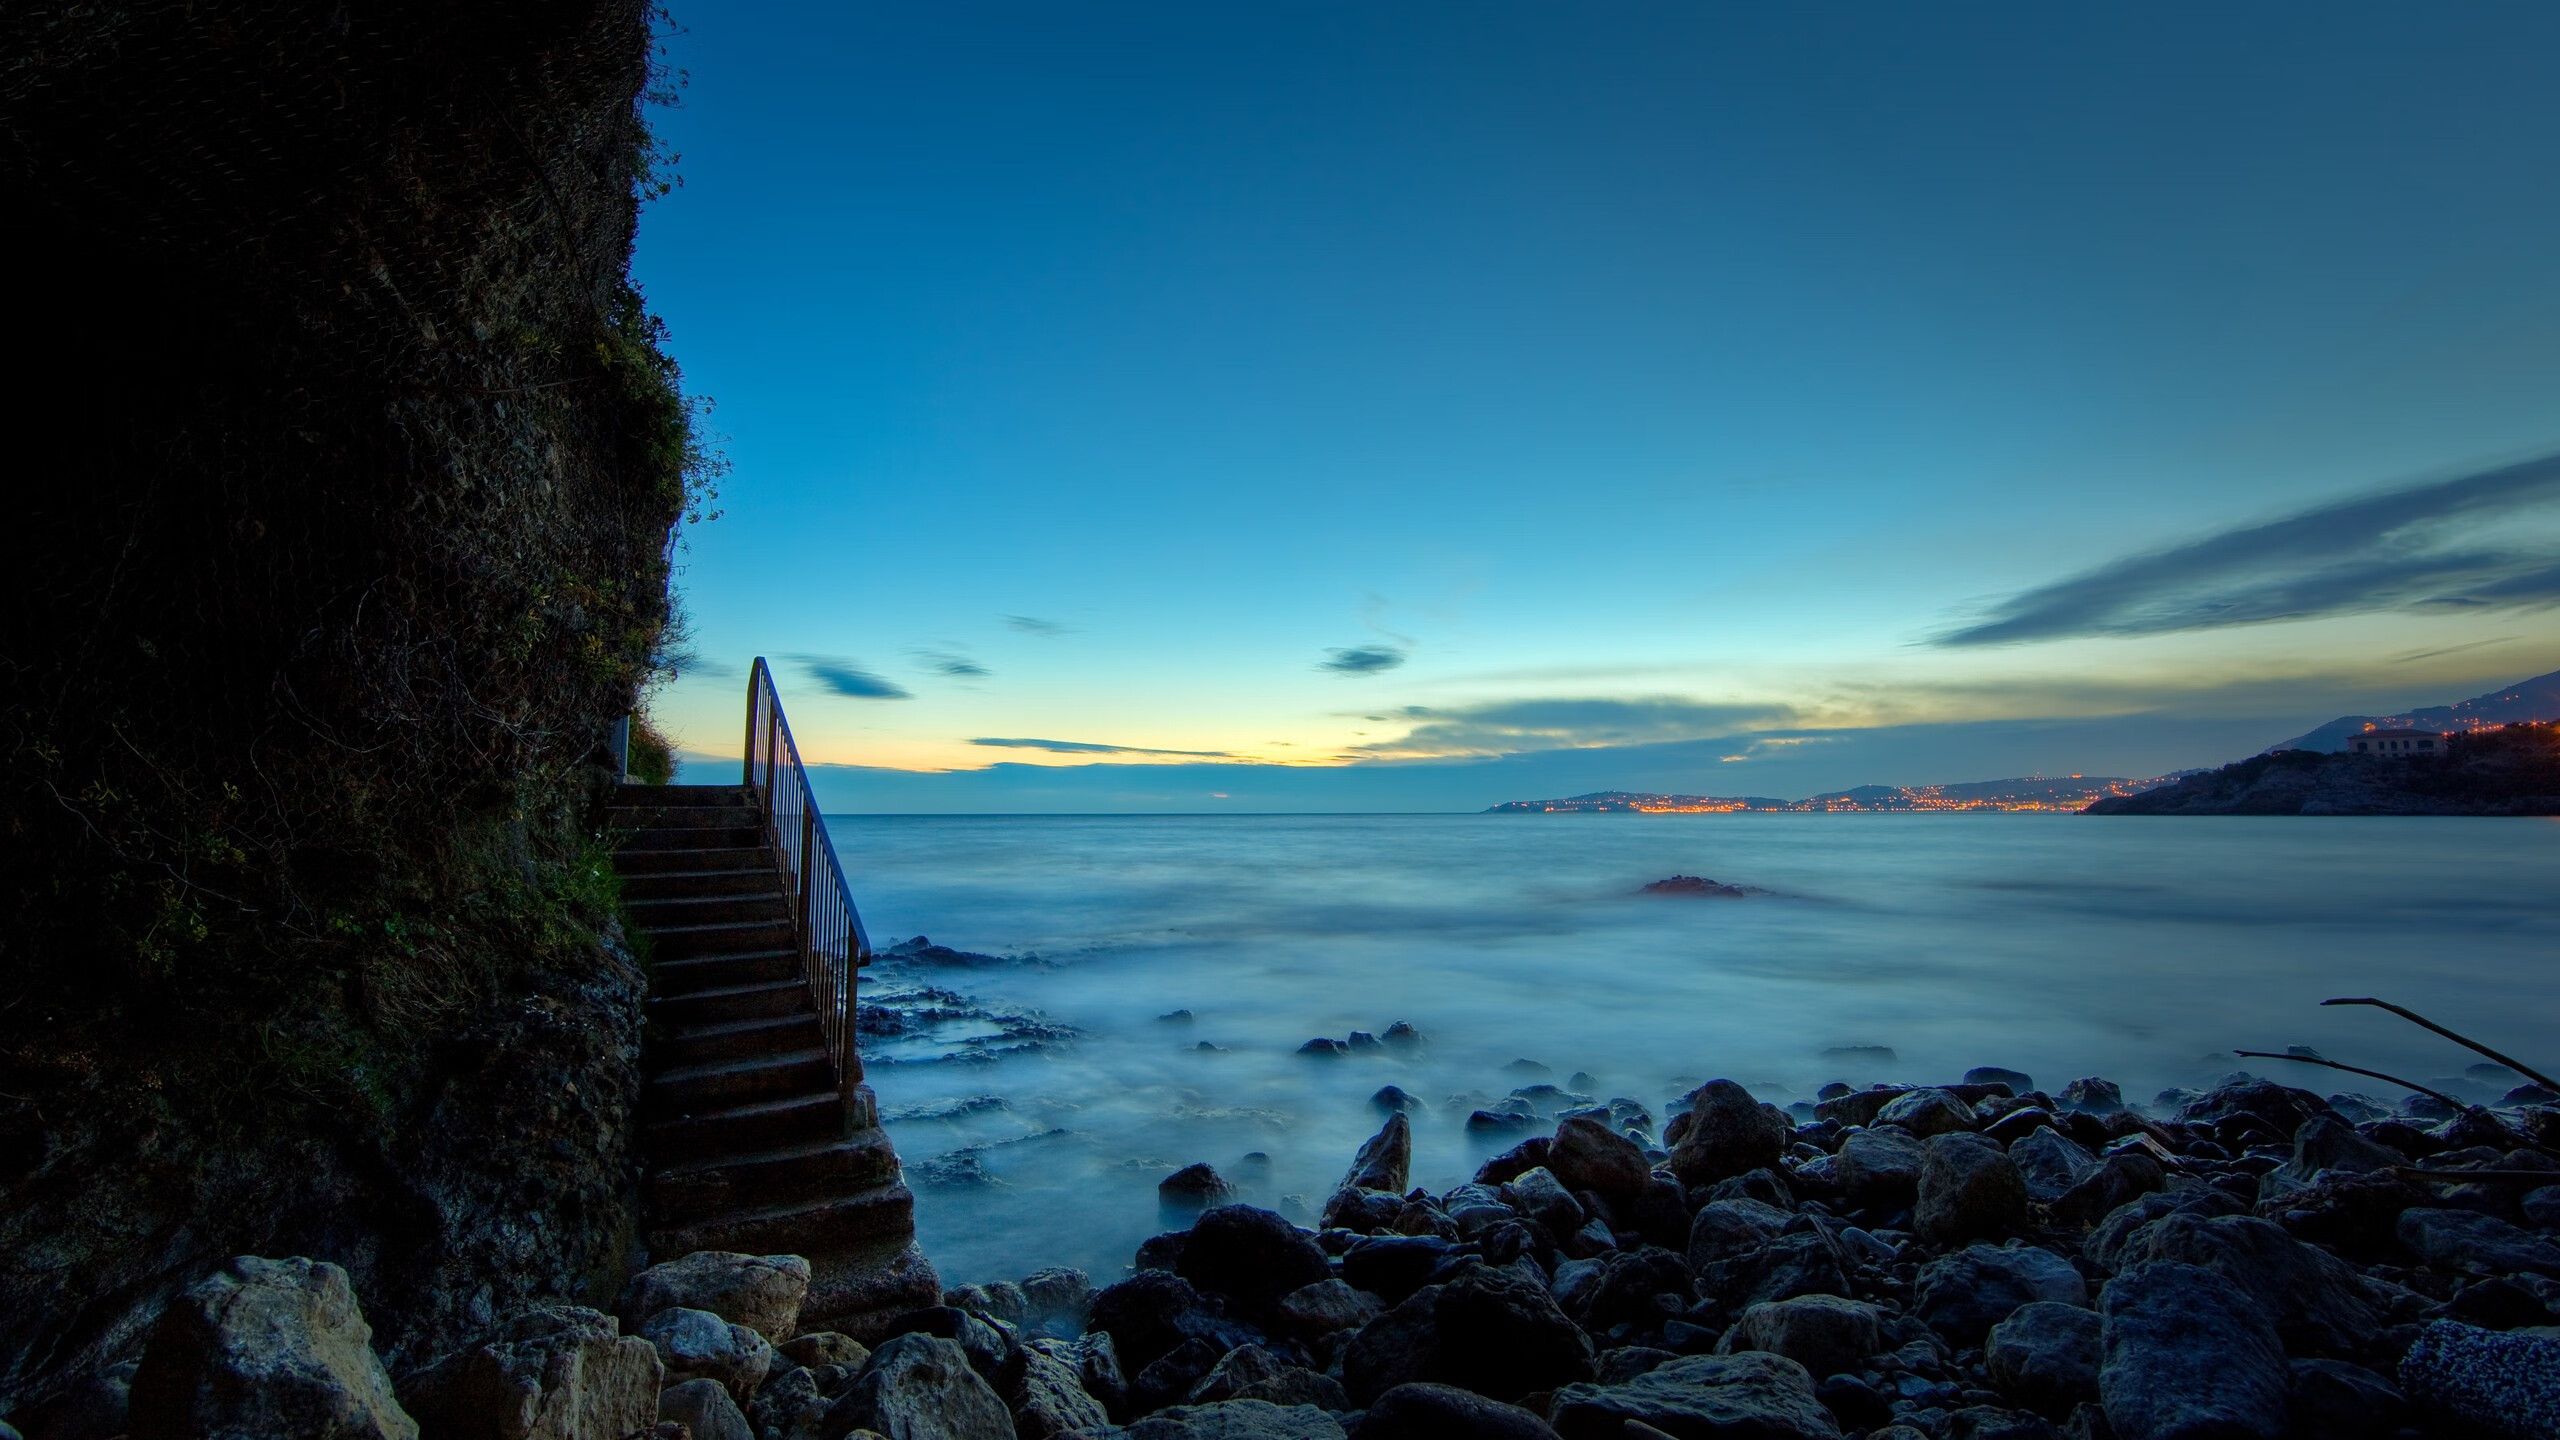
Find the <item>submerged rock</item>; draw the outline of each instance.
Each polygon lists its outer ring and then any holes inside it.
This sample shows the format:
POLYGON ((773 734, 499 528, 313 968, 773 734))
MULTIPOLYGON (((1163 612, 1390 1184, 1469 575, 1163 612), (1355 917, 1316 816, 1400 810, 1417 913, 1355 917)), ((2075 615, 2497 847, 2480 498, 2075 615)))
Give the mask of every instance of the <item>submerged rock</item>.
POLYGON ((1717 898, 1745 898, 1757 892, 1749 888, 1718 882, 1705 877, 1686 875, 1676 875, 1644 884, 1639 894, 1717 898))

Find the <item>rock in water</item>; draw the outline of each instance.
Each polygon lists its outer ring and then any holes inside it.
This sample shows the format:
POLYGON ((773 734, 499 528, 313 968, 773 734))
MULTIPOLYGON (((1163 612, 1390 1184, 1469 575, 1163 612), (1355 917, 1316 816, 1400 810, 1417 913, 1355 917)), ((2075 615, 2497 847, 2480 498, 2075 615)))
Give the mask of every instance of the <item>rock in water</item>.
POLYGON ((776 1345, 794 1336, 811 1280, 809 1261, 797 1255, 756 1256, 732 1252, 702 1251, 649 1267, 630 1278, 614 1307, 624 1326, 635 1326, 664 1310, 678 1307, 705 1311, 749 1328, 776 1345))
POLYGON ((1747 888, 1717 882, 1705 877, 1682 875, 1675 875, 1643 885, 1641 893, 1655 895, 1694 896, 1717 898, 1745 898, 1751 893, 1747 888))
POLYGON ((2102 1355, 2099 1383, 2103 1411, 2118 1440, 2278 1440, 2286 1426, 2290 1373, 2272 1316, 2210 1271, 2176 1261, 2133 1266, 2110 1283, 2101 1297, 2102 1355))
POLYGON ((1410 1123, 1400 1106, 1374 1136, 1360 1147, 1350 1169, 1336 1188, 1402 1193, 1409 1183, 1412 1144, 1410 1123))
POLYGON ((2503 1334, 2440 1319, 2426 1326, 2399 1366, 2400 1385, 2414 1403, 2475 1427, 2474 1433, 2516 1440, 2560 1435, 2560 1340, 2546 1335, 2503 1334))
POLYGON ((1160 1203, 1173 1208, 1199 1208, 1229 1200, 1237 1193, 1235 1187, 1206 1162, 1199 1162, 1179 1169, 1158 1183, 1160 1203))
POLYGON ((1936 1135, 1927 1144, 1917 1190, 1915 1228, 1922 1237, 1942 1246, 1979 1238, 2000 1238, 2013 1233, 2025 1222, 2028 1194, 2025 1180, 2017 1165, 1996 1142, 1968 1131, 1936 1135))
POLYGON ((1748 1437, 1752 1440, 1840 1440, 1839 1425, 1817 1399, 1812 1377, 1795 1361, 1760 1351, 1724 1356, 1692 1356, 1671 1361, 1617 1386, 1574 1384, 1556 1392, 1549 1419, 1564 1440, 1617 1440, 1639 1433, 1630 1422, 1685 1440, 1720 1440, 1724 1437, 1748 1437))
POLYGON ((1643 1194, 1651 1179, 1651 1168, 1640 1147, 1593 1117, 1566 1118, 1558 1127, 1547 1158, 1547 1168, 1571 1191, 1592 1191, 1612 1200, 1631 1199, 1643 1194))
POLYGON ((824 1430, 832 1435, 856 1428, 875 1430, 892 1440, 1015 1440, 1014 1422, 1004 1403, 970 1365, 967 1355, 955 1341, 912 1332, 890 1340, 879 1347, 849 1393, 827 1413, 824 1430))
POLYGON ((415 1440, 420 1428, 397 1400, 343 1268, 302 1258, 278 1260, 243 1256, 187 1290, 168 1306, 153 1329, 131 1387, 131 1422, 135 1434, 251 1440, 287 1435, 318 1440, 415 1440))
POLYGON ((653 1424, 664 1370, 648 1340, 622 1335, 614 1318, 579 1306, 540 1306, 518 1314, 464 1350, 438 1361, 402 1385, 402 1398, 429 1433, 465 1440, 579 1440, 598 1435, 625 1435, 653 1424))
POLYGON ((1691 1102, 1687 1127, 1669 1157, 1669 1169, 1685 1185, 1697 1187, 1778 1164, 1787 1133, 1784 1126, 1774 1119, 1745 1088, 1730 1080, 1715 1079, 1698 1088, 1691 1102))

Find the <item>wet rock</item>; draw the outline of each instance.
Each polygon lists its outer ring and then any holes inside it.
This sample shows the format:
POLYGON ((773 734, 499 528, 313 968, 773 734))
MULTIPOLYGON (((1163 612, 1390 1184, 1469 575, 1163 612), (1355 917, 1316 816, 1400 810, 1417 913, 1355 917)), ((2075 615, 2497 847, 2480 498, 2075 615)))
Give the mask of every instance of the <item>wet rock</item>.
POLYGON ((1345 1044, 1348 1050, 1355 1052, 1371 1051, 1381 1048, 1381 1043, 1378 1037, 1371 1032, 1354 1029, 1345 1036, 1345 1044))
POLYGON ((2050 1203, 2049 1209, 2056 1222, 2066 1225, 2090 1224, 2142 1196, 2158 1191, 2167 1184, 2166 1170, 2154 1156, 2141 1150, 2122 1150, 2105 1155, 2098 1167, 2050 1203))
POLYGON ((849 1389, 860 1367, 832 1365, 795 1367, 770 1378, 748 1406, 747 1419, 758 1440, 826 1440, 837 1433, 825 1427, 826 1416, 834 1404, 849 1389))
POLYGON ((2177 1261, 2208 1270, 2255 1301, 2294 1348, 2318 1354, 2347 1353, 2360 1348, 2384 1322, 2379 1293, 2357 1270, 2327 1253, 2291 1238, 2279 1225, 2251 1215, 2209 1217, 2184 1212, 2158 1220, 2129 1238, 2120 1259, 2129 1268, 2148 1262, 2177 1261))
POLYGON ((1884 1107, 1911 1087, 1885 1086, 1860 1091, 1840 1087, 1842 1094, 1829 1094, 1830 1087, 1825 1087, 1826 1097, 1816 1102, 1815 1111, 1817 1119, 1846 1126, 1871 1126, 1884 1107))
POLYGON ((2109 1212, 2090 1233, 2082 1252, 2101 1270, 2112 1272, 2124 1267, 2124 1249, 2143 1228, 2170 1214, 2190 1212, 2202 1217, 2240 1213, 2246 1208, 2235 1198, 2222 1191, 2206 1187, 2191 1187, 2173 1192, 2158 1192, 2136 1197, 2109 1212))
POLYGON ((1451 1386, 1415 1382, 1390 1388, 1369 1405, 1358 1429, 1358 1440, 1557 1440, 1556 1433, 1538 1414, 1451 1386))
POLYGON ((739 1400, 750 1397, 771 1369, 776 1353, 763 1336, 748 1327, 730 1322, 708 1311, 677 1307, 662 1311, 646 1320, 636 1332, 655 1349, 669 1384, 700 1378, 714 1380, 739 1400))
POLYGON ((1481 1186, 1499 1186, 1534 1168, 1545 1165, 1551 1153, 1553 1143, 1551 1137, 1540 1135, 1529 1138, 1485 1162, 1476 1172, 1472 1183, 1481 1186))
POLYGON ((624 1286, 614 1310, 625 1326, 634 1326, 669 1308, 703 1310, 755 1331, 776 1344, 797 1334, 798 1318, 810 1284, 810 1264, 801 1256, 705 1251, 651 1266, 635 1275, 624 1286))
POLYGON ((1098 1292, 1092 1301, 1089 1329, 1110 1335, 1122 1366, 1142 1370, 1184 1342, 1196 1338, 1217 1345, 1217 1354, 1256 1338, 1250 1329, 1226 1318, 1211 1299, 1178 1274, 1157 1270, 1143 1270, 1098 1292))
POLYGON ((2012 1146, 2033 1131, 2054 1127, 2056 1123, 2051 1111, 2036 1105, 2027 1105, 2006 1112, 1984 1126, 1982 1133, 2006 1146, 2012 1146))
POLYGON ((1590 1342, 1558 1307, 1544 1285, 1506 1269, 1475 1267, 1444 1284, 1424 1287, 1355 1334, 1343 1347, 1341 1376, 1354 1401, 1364 1403, 1400 1384, 1421 1381, 1451 1384, 1501 1400, 1589 1377, 1594 1360, 1590 1342))
POLYGON ((1880 1128, 1855 1131, 1845 1138, 1836 1154, 1835 1176, 1853 1207, 1888 1212, 1910 1206, 1915 1201, 1925 1154, 1923 1143, 1898 1129, 1880 1128))
POLYGON ((1011 1282, 997 1282, 989 1284, 974 1284, 952 1287, 944 1292, 943 1304, 1016 1327, 1028 1322, 1030 1309, 1028 1299, 1021 1287, 1011 1282))
POLYGON ((1071 1267, 1048 1267, 1026 1276, 1020 1283, 1028 1316, 1034 1322, 1053 1320, 1063 1322, 1071 1329, 1081 1329, 1093 1292, 1091 1281, 1084 1271, 1071 1267))
POLYGON ((692 1440, 756 1440, 753 1429, 726 1387, 716 1380, 701 1378, 668 1386, 658 1396, 658 1419, 684 1425, 692 1440))
POLYGON ((2099 1385, 2105 1418, 2118 1440, 2278 1440, 2285 1427, 2291 1376, 2274 1321, 2252 1300, 2201 1267, 2175 1262, 2136 1265, 2110 1281, 2101 1298, 2102 1329, 2099 1385))
POLYGON ((2053 1419, 2066 1419, 2078 1404, 2097 1400, 2102 1321, 2097 1313, 2081 1306, 2047 1301, 2023 1305, 1990 1329, 1985 1345, 1985 1366, 1994 1386, 2011 1399, 2053 1419))
POLYGON ((344 1269, 326 1262, 242 1256, 171 1301, 153 1327, 130 1389, 130 1419, 136 1434, 225 1440, 290 1435, 326 1440, 415 1440, 420 1428, 395 1395, 344 1269))
POLYGON ((1377 1298, 1358 1289, 1342 1279, 1330 1278, 1302 1287, 1282 1297, 1276 1309, 1274 1331, 1281 1336, 1313 1344, 1324 1337, 1358 1328, 1376 1318, 1385 1309, 1377 1298))
POLYGON ((1193 1389, 1188 1400, 1195 1405, 1238 1399, 1264 1400, 1279 1406, 1312 1405, 1331 1411, 1348 1411, 1351 1407, 1341 1384, 1329 1376, 1288 1363, 1263 1346, 1245 1345, 1227 1353, 1193 1389))
POLYGON ((1311 1406, 1280 1407, 1262 1400, 1231 1400, 1210 1404, 1173 1407, 1134 1423, 1120 1434, 1120 1440, 1345 1440, 1340 1423, 1324 1410, 1311 1406))
POLYGON ((1191 1025, 1195 1020, 1194 1012, 1187 1008, 1180 1008, 1155 1016, 1158 1023, 1183 1025, 1191 1025))
POLYGON ((1205 1161, 1183 1167, 1159 1182, 1158 1193, 1161 1203, 1178 1208, 1204 1207, 1222 1203, 1233 1198, 1237 1192, 1235 1187, 1205 1161))
POLYGON ((1893 1125, 1924 1141, 1937 1135, 1976 1129, 1972 1108, 1944 1089, 1929 1088, 1909 1091, 1891 1100, 1877 1114, 1875 1124, 1893 1125))
POLYGON ((1964 1072, 1962 1079, 1966 1085, 2005 1086, 2011 1095, 2021 1097, 2029 1095, 2035 1088, 2032 1078, 2024 1072, 1995 1066, 1976 1066, 1964 1072))
POLYGON ((1390 1024, 1381 1035, 1382 1042, 1391 1049, 1410 1049, 1426 1043, 1426 1036, 1407 1021, 1399 1020, 1390 1024))
POLYGON ((780 1358, 776 1367, 814 1367, 828 1365, 840 1365, 857 1370, 869 1359, 869 1347, 837 1332, 827 1331, 798 1336, 776 1347, 780 1358))
POLYGON ((1413 1294, 1454 1252, 1456 1247, 1445 1239, 1427 1236, 1379 1236, 1362 1238, 1348 1247, 1342 1255, 1342 1280, 1393 1305, 1413 1294))
POLYGON ((2270 1081, 2251 1077, 2224 1082, 2184 1108, 2180 1118, 2190 1122, 2213 1125, 2219 1134, 2244 1117, 2282 1141, 2291 1141, 2305 1122, 2331 1112, 2325 1100, 2313 1093, 2270 1081))
POLYGON ((2124 1108, 2120 1089, 2114 1082, 2098 1077, 2085 1077, 2068 1083, 2056 1098, 2064 1109, 2101 1115, 2114 1113, 2124 1108))
POLYGON ((2261 1205, 2273 1203, 2309 1188, 2325 1172, 2335 1171, 2352 1174, 2378 1172, 2406 1162, 2399 1153, 2358 1133, 2350 1124, 2335 1115, 2323 1114, 2308 1118, 2294 1134, 2294 1154, 2286 1164, 2260 1177, 2258 1194, 2261 1205))
POLYGON ((886 1322, 880 1331, 884 1339, 910 1333, 949 1339, 958 1345, 980 1375, 991 1380, 1007 1371, 1017 1348, 1010 1332, 975 1314, 948 1306, 936 1306, 903 1313, 886 1322))
POLYGON ((1398 1086, 1389 1084, 1374 1092, 1370 1099, 1371 1105, 1381 1111, 1409 1114, 1425 1111, 1429 1108, 1420 1100, 1398 1086))
MULTIPOLYGON (((1194 1226, 1175 1266, 1176 1273, 1201 1289, 1226 1298, 1233 1313, 1259 1324, 1270 1320, 1282 1295, 1332 1276, 1330 1264, 1312 1236, 1273 1211, 1231 1204, 1206 1211, 1194 1226)), ((1391 1128, 1402 1124, 1398 1116, 1391 1128)))
POLYGON ((2089 1298, 2086 1282, 2067 1260, 2050 1252, 2027 1246, 2003 1248, 1977 1244, 1923 1266, 1917 1274, 1913 1314, 1953 1345, 1978 1346, 1989 1330, 2025 1305, 2041 1301, 2086 1307, 2089 1298))
POLYGON ((1753 1440, 1838 1440, 1841 1429, 1816 1396, 1813 1380, 1799 1363, 1756 1350, 1727 1356, 1694 1356, 1677 1359, 1620 1385, 1573 1384, 1556 1392, 1549 1419, 1563 1440, 1618 1440, 1633 1433, 1629 1421, 1682 1440, 1724 1440, 1728 1437, 1749 1437, 1753 1440))
POLYGON ((2292 1435, 2324 1440, 2388 1440, 2399 1432, 2408 1408, 2400 1390, 2384 1377, 2366 1368, 2331 1359, 2297 1359, 2291 1363, 2289 1411, 2292 1435))
POLYGON ((2485 1275, 2531 1274, 2560 1277, 2560 1246, 2493 1216, 2465 1210, 2422 1208, 2407 1210, 2398 1220, 2397 1233, 2400 1243, 2423 1262, 2446 1269, 2485 1275))
POLYGON ((959 1343, 938 1336, 912 1333, 891 1338, 879 1347, 848 1393, 829 1410, 826 1421, 831 1435, 857 1428, 874 1430, 894 1440, 1013 1440, 1013 1418, 1001 1399, 973 1367, 959 1343))
POLYGON ((664 1368, 647 1339, 622 1335, 614 1318, 579 1306, 539 1306, 517 1314, 468 1347, 429 1366, 403 1383, 400 1397, 428 1433, 465 1440, 575 1440, 602 1435, 621 1436, 654 1424, 664 1368))
POLYGON ((1914 1214, 1914 1227, 1923 1238, 1944 1246, 1979 1238, 1995 1238, 2014 1233, 2026 1220, 2027 1188, 2018 1167, 1996 1142, 1967 1131, 1937 1135, 1926 1143, 1914 1214))
POLYGON ((1786 1127, 1764 1110, 1745 1088, 1729 1080, 1710 1080, 1695 1092, 1687 1114, 1688 1126, 1669 1154, 1669 1169, 1685 1186, 1703 1186, 1779 1162, 1787 1137, 1786 1127))
POLYGON ((1501 1201, 1512 1210, 1537 1222, 1558 1239, 1570 1236, 1584 1225, 1585 1219, 1582 1207, 1549 1170, 1541 1166, 1527 1171, 1502 1187, 1501 1201))
POLYGON ((1304 1042, 1298 1049, 1297 1054, 1322 1058, 1336 1058, 1348 1055, 1350 1048, 1345 1041, 1328 1037, 1316 1037, 1304 1042))
POLYGON ((1719 1302, 1729 1313, 1759 1303, 1815 1294, 1842 1294, 1849 1290, 1846 1260, 1837 1243, 1823 1230, 1812 1228, 1786 1233, 1745 1254, 1694 1269, 1698 1294, 1719 1302))
POLYGON ((1877 1311, 1872 1305, 1831 1295, 1811 1295, 1749 1306, 1719 1344, 1719 1353, 1762 1351, 1784 1356, 1801 1364, 1812 1376, 1823 1377, 1859 1369, 1863 1360, 1883 1349, 1877 1311))
POLYGON ((1651 1167, 1640 1147, 1595 1118, 1568 1118, 1559 1124, 1546 1159, 1546 1166, 1569 1190, 1593 1192, 1612 1200, 1633 1200, 1644 1192, 1652 1178, 1651 1167))
POLYGON ((2025 1180, 2030 1199, 2049 1205, 2097 1170, 2100 1161, 2079 1145, 2049 1128, 2034 1130, 2008 1145, 2008 1153, 2025 1180))
POLYGON ((2560 1435, 2560 1337, 2532 1334, 2499 1334, 2447 1321, 2436 1321, 2426 1326, 2399 1365, 2399 1386, 2421 1411, 2468 1427, 2467 1433, 2510 1440, 2560 1435))
POLYGON ((1956 1411, 1948 1416, 1942 1433, 1945 1440, 2064 1440, 2061 1434, 2048 1420, 2034 1414, 1985 1405, 1973 1405, 1956 1411))
POLYGON ((1621 1323, 1658 1320, 1663 1312, 1662 1297, 1669 1297, 1673 1312, 1687 1308, 1693 1292, 1691 1274, 1682 1256, 1668 1250, 1650 1246, 1617 1251, 1559 1268, 1553 1289, 1562 1308, 1591 1332, 1604 1332, 1621 1323))
POLYGON ((1083 1387, 1080 1352, 1063 1342, 1032 1342, 1023 1346, 1016 1369, 1008 1376, 1003 1396, 1012 1412, 1016 1440, 1045 1440, 1069 1431, 1107 1427, 1111 1419, 1106 1406, 1083 1387))
POLYGON ((1719 882, 1704 877, 1685 875, 1676 875, 1645 884, 1641 889, 1642 894, 1711 898, 1744 898, 1756 892, 1748 888, 1719 882))
POLYGON ((1187 1340, 1141 1370, 1132 1378, 1129 1389, 1129 1409, 1135 1413, 1145 1413, 1185 1401, 1223 1357, 1220 1348, 1206 1340, 1187 1340))
POLYGON ((1526 1130, 1534 1123, 1530 1115, 1507 1110, 1476 1109, 1469 1114, 1464 1126, 1470 1133, 1493 1134, 1526 1130))

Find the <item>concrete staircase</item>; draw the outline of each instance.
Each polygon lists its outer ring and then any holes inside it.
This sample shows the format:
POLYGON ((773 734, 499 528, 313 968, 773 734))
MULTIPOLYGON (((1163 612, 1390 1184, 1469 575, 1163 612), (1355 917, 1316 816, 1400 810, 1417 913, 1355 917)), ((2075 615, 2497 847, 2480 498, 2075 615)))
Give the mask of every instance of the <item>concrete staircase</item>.
POLYGON ((745 786, 622 786, 611 812, 616 864, 630 926, 645 939, 651 982, 643 1123, 649 1251, 658 1260, 702 1250, 803 1254, 814 1269, 803 1329, 833 1328, 856 1334, 905 1310, 939 1303, 939 1281, 914 1245, 913 1202, 856 1057, 842 1077, 830 1057, 803 964, 795 911, 756 794, 745 786))

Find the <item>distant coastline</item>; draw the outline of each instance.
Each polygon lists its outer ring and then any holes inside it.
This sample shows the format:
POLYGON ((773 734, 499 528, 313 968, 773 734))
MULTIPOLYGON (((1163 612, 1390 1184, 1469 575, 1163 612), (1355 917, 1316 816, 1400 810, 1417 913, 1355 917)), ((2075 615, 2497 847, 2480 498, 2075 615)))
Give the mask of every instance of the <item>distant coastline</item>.
POLYGON ((2102 815, 2333 815, 2560 816, 2560 724, 2519 724, 2447 736, 2444 754, 2409 757, 2289 750, 2267 753, 2139 793, 2092 803, 2087 813, 2102 815))
POLYGON ((1922 786, 1869 785, 1792 800, 1760 796, 1722 796, 1622 791, 1593 792, 1559 799, 1507 801, 1487 808, 1489 814, 1600 813, 1677 814, 1736 813, 1907 813, 1940 812, 2079 813, 2101 800, 2138 795, 2202 772, 2180 772, 2147 779, 2098 776, 2028 777, 1922 786))

